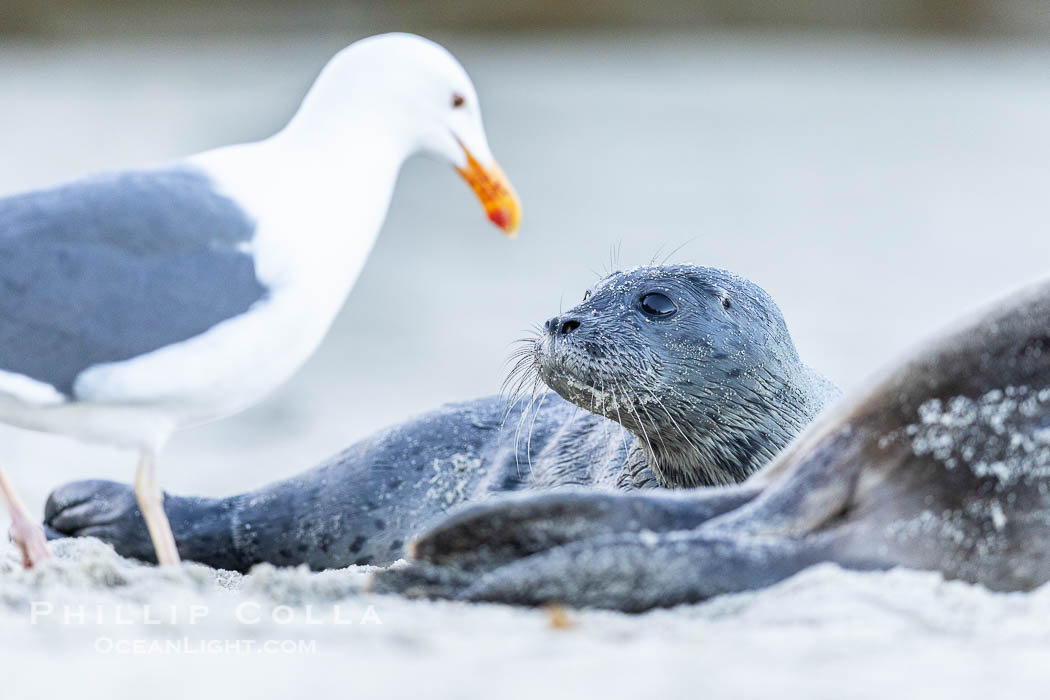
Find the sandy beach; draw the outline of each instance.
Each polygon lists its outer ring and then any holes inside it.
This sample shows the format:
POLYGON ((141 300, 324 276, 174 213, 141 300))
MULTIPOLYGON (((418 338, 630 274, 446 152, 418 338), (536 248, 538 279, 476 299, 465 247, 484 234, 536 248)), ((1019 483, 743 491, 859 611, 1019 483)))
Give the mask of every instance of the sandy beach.
POLYGON ((1050 636, 1044 622, 1050 611, 1050 589, 1027 594, 997 594, 966 584, 945 582, 935 574, 904 571, 861 575, 828 565, 813 568, 762 592, 727 596, 702 604, 632 616, 600 611, 570 611, 554 625, 550 612, 485 605, 422 602, 358 593, 368 574, 362 567, 321 573, 260 567, 246 577, 190 564, 164 571, 127 562, 93 539, 56 546, 57 559, 35 572, 22 572, 10 547, 0 553, 0 618, 6 674, 4 697, 28 700, 71 694, 86 699, 225 697, 326 697, 336 688, 363 697, 694 697, 764 698, 772 693, 785 698, 883 698, 921 685, 926 698, 986 697, 1041 688, 1050 636))

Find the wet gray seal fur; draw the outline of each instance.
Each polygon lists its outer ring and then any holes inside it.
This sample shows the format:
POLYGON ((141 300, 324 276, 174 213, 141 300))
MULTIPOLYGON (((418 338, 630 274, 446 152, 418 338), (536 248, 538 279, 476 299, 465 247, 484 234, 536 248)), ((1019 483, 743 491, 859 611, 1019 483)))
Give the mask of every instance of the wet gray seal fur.
POLYGON ((1050 320, 1050 281, 1017 293, 934 340, 818 420, 771 463, 741 484, 682 493, 605 494, 593 492, 558 493, 476 505, 455 514, 420 538, 412 547, 415 564, 379 575, 374 588, 465 600, 533 604, 552 602, 635 611, 703 600, 722 593, 750 590, 769 585, 819 561, 862 570, 901 566, 940 572, 947 578, 982 584, 994 590, 1027 591, 1050 580, 1050 320))
MULTIPOLYGON (((579 306, 547 322, 542 332, 523 343, 513 380, 526 394, 509 405, 495 397, 449 406, 394 427, 358 443, 313 470, 253 492, 220 499, 166 495, 164 504, 182 557, 217 567, 242 571, 259 562, 333 569, 353 564, 388 564, 403 556, 405 542, 461 505, 503 493, 583 486, 611 491, 661 486, 671 488, 737 483, 767 462, 814 417, 834 390, 799 359, 781 314, 771 297, 754 283, 719 269, 681 265, 642 268, 610 274, 591 290, 579 306), (537 380, 541 379, 559 395, 539 396, 537 380)), ((61 487, 50 496, 44 517, 51 537, 91 535, 111 543, 120 554, 150 561, 153 555, 130 486, 90 480, 61 487)))

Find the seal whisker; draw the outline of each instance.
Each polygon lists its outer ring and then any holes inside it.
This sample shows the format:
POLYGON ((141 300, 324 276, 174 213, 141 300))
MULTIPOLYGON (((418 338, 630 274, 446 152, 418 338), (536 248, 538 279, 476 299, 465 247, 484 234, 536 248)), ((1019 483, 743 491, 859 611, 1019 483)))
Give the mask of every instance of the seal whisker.
POLYGON ((505 366, 509 365, 505 378, 501 385, 501 391, 511 385, 517 374, 521 372, 523 368, 528 367, 531 363, 531 358, 524 356, 513 358, 505 362, 505 366))
POLYGON ((700 447, 694 443, 675 419, 660 397, 654 393, 650 393, 649 396, 665 413, 671 422, 672 425, 687 443, 691 447, 698 452, 701 452, 700 447))
POLYGON ((637 406, 638 410, 644 413, 650 424, 657 439, 661 445, 665 454, 669 454, 670 453, 663 435, 664 431, 660 430, 660 427, 649 412, 645 407, 643 402, 639 402, 637 406))
MULTIPOLYGON (((521 412, 515 426, 515 430, 513 443, 513 447, 515 459, 515 463, 518 473, 519 479, 521 476, 519 452, 518 448, 521 426, 533 404, 530 399, 525 405, 521 412)), ((535 388, 532 395, 535 396, 535 388)))
POLYGON ((518 360, 508 374, 501 386, 500 392, 500 396, 512 399, 516 398, 525 384, 532 378, 530 375, 537 371, 534 360, 529 357, 523 357, 518 360), (513 387, 512 391, 508 392, 513 387))
POLYGON ((533 413, 533 417, 529 429, 526 442, 526 450, 527 460, 531 471, 532 470, 531 453, 531 443, 536 421, 542 411, 543 404, 550 392, 550 389, 545 389, 535 410, 533 413))
POLYGON ((707 466, 705 461, 700 457, 708 452, 699 446, 687 435, 661 400, 656 395, 652 395, 653 400, 662 408, 669 419, 672 425, 692 449, 697 458, 692 462, 679 465, 680 470, 698 469, 706 474, 711 481, 717 483, 720 479, 720 475, 712 472, 707 466))
MULTIPOLYGON (((603 380, 601 388, 602 394, 606 399, 607 402, 611 402, 614 408, 616 403, 615 392, 608 390, 603 380)), ((609 421, 607 420, 603 426, 603 437, 602 435, 603 442, 608 442, 609 438, 608 434, 609 426, 609 421)), ((602 415, 605 415, 604 410, 602 415)))
POLYGON ((518 364, 523 359, 532 359, 534 352, 532 347, 522 347, 511 352, 502 365, 505 367, 518 364))
MULTIPOLYGON (((537 393, 541 383, 538 379, 534 384, 530 400, 519 419, 515 430, 514 449, 516 466, 519 470, 519 478, 520 476, 519 443, 521 429, 533 407, 537 399, 537 393)), ((531 474, 531 460, 527 453, 527 459, 529 463, 530 472, 531 474)))
POLYGON ((525 337, 516 342, 521 346, 512 352, 505 365, 513 361, 513 365, 502 383, 499 394, 506 402, 500 424, 502 428, 514 407, 518 402, 523 393, 524 387, 531 382, 535 385, 539 380, 539 368, 536 356, 536 345, 539 337, 525 337))
POLYGON ((657 264, 657 259, 658 259, 665 246, 665 243, 661 243, 657 248, 648 264, 649 267, 656 267, 658 263, 657 264))
POLYGON ((670 259, 672 258, 684 248, 697 240, 695 236, 687 240, 682 243, 675 248, 662 259, 659 264, 661 266, 666 266, 670 259))
MULTIPOLYGON (((655 452, 649 439, 645 428, 644 423, 635 411, 636 420, 638 420, 639 426, 642 431, 644 440, 648 448, 649 454, 653 462, 654 469, 659 469, 659 463, 655 452)), ((631 409, 629 405, 628 409, 629 413, 631 409)))
POLYGON ((524 395, 524 388, 529 381, 538 380, 538 376, 533 368, 523 368, 520 379, 515 386, 513 390, 508 393, 501 389, 501 396, 503 400, 503 409, 500 424, 502 428, 510 414, 519 403, 524 395))
POLYGON ((636 397, 630 395, 623 391, 623 387, 616 382, 616 385, 627 401, 624 405, 630 415, 633 408, 633 414, 637 421, 639 427, 642 432, 642 436, 648 448, 650 459, 652 459, 654 468, 659 469, 658 462, 656 453, 648 436, 648 433, 645 428, 645 424, 634 405, 636 402, 636 397))
POLYGON ((622 251, 622 239, 610 246, 609 255, 606 271, 598 276, 605 277, 613 273, 619 265, 622 251))
POLYGON ((619 423, 621 431, 621 437, 626 455, 629 451, 625 433, 626 429, 624 428, 623 421, 619 406, 619 401, 614 401, 613 406, 617 416, 617 422, 619 423))

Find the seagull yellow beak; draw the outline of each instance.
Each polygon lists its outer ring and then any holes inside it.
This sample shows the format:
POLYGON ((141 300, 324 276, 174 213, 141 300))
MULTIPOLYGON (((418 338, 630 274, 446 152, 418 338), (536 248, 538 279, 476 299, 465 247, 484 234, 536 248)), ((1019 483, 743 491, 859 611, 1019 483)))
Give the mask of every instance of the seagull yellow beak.
POLYGON ((498 165, 494 163, 488 168, 483 167, 467 148, 463 146, 467 161, 466 167, 456 169, 473 190, 483 206, 490 221, 500 228, 510 237, 515 236, 521 218, 520 202, 512 186, 498 165))

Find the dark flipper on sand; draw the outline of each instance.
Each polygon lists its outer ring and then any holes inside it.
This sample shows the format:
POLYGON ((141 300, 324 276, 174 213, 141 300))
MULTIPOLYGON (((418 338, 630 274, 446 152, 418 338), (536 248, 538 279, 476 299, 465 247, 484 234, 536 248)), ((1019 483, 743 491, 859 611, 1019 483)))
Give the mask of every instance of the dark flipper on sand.
POLYGON ((761 488, 749 484, 699 492, 675 493, 621 494, 588 491, 571 491, 550 493, 535 497, 503 499, 470 507, 453 515, 414 541, 410 547, 411 558, 477 572, 494 568, 515 560, 577 541, 619 532, 663 532, 692 529, 709 520, 749 502, 761 492, 761 488))
POLYGON ((696 532, 644 532, 609 535, 573 543, 514 561, 476 578, 450 567, 440 567, 424 562, 378 574, 373 584, 373 591, 470 601, 531 605, 565 603, 579 607, 608 608, 631 612, 701 601, 719 594, 752 590, 773 584, 829 556, 822 539, 754 539, 704 535, 696 532))

